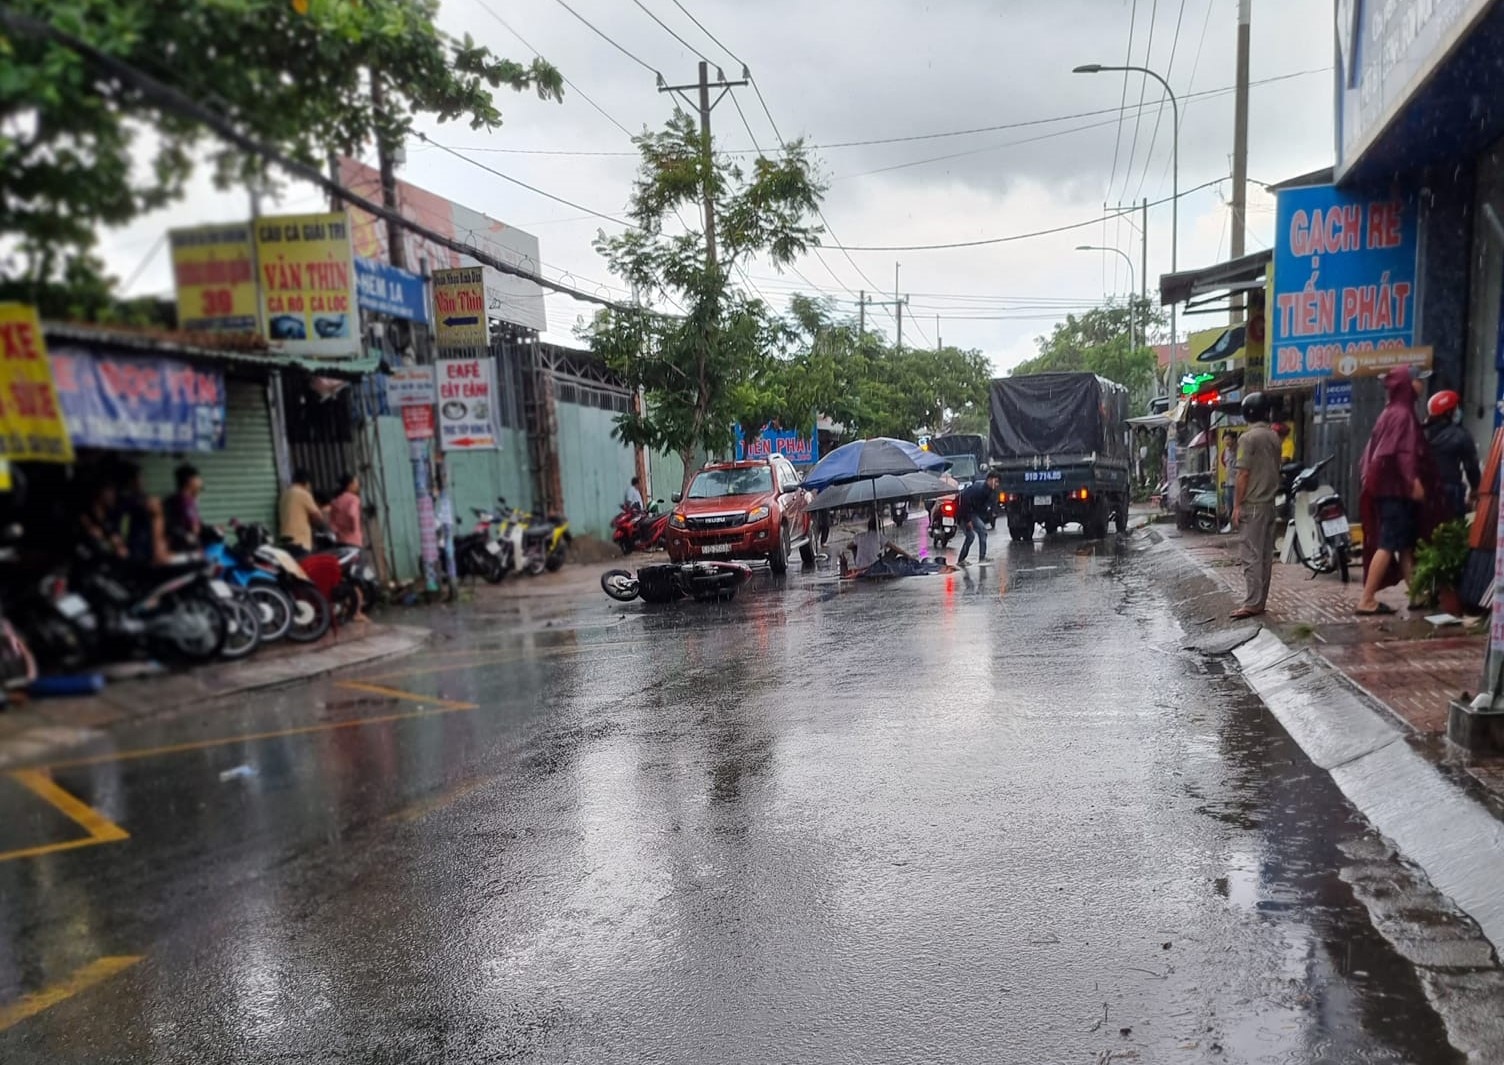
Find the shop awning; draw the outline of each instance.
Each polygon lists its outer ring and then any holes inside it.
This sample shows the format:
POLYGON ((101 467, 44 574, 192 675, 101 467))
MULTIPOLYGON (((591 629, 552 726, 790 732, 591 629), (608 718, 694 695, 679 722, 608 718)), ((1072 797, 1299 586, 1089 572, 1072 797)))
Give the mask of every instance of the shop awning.
POLYGON ((1162 428, 1170 426, 1173 422, 1168 413, 1155 413, 1149 415, 1141 416, 1127 419, 1129 425, 1144 428, 1162 428))
POLYGON ((111 349, 116 352, 169 357, 191 362, 214 363, 230 369, 259 370, 297 368, 322 376, 359 377, 375 371, 380 367, 380 355, 375 353, 355 359, 322 359, 294 356, 258 345, 254 338, 242 343, 227 343, 223 346, 210 346, 193 340, 203 338, 203 334, 185 334, 157 329, 136 329, 72 323, 43 322, 43 333, 50 345, 68 344, 111 349))
POLYGON ((1267 249, 1204 268, 1160 275, 1161 306, 1188 303, 1198 298, 1217 299, 1234 293, 1263 288, 1273 251, 1267 249))

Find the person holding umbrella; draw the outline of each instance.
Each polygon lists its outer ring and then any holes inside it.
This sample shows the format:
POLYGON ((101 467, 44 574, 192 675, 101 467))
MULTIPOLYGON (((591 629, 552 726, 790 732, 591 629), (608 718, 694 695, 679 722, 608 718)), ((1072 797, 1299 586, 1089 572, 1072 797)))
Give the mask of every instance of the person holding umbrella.
POLYGON ((959 567, 968 565, 967 558, 974 539, 978 542, 978 563, 987 563, 987 521, 996 516, 999 487, 1002 480, 997 472, 991 470, 983 481, 974 482, 962 490, 957 497, 957 521, 964 534, 963 542, 956 563, 959 567))

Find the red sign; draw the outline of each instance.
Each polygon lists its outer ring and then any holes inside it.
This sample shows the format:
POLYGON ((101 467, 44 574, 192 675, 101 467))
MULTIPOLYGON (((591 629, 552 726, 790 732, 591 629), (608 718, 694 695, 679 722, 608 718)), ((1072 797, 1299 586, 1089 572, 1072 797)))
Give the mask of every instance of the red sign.
POLYGON ((402 406, 401 411, 406 438, 410 440, 423 440, 432 439, 435 434, 435 414, 433 406, 402 406))

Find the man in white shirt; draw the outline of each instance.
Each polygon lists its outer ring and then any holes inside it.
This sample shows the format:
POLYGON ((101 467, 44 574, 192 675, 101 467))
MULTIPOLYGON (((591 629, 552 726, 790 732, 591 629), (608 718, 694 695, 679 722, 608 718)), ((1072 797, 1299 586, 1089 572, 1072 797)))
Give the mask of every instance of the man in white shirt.
POLYGON ((634 506, 638 509, 643 509, 643 497, 640 490, 640 477, 634 476, 631 480, 630 484, 624 495, 624 505, 634 506))

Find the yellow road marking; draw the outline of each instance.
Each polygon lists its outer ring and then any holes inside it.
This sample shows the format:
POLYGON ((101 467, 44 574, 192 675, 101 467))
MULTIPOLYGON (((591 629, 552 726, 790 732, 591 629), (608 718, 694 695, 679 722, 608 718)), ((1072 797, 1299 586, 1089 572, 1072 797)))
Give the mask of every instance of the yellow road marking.
POLYGON ((61 787, 44 770, 12 770, 9 776, 80 826, 89 834, 83 838, 0 852, 0 861, 15 860, 127 839, 129 835, 125 830, 61 787))
POLYGON ((61 982, 27 995, 12 1003, 0 1007, 0 1033, 23 1021, 79 994, 121 972, 142 960, 142 956, 105 956, 78 970, 61 982))
POLYGON ((431 699, 415 694, 367 685, 364 690, 374 689, 381 694, 436 704, 430 708, 255 733, 235 735, 162 746, 113 752, 56 761, 48 764, 48 768, 69 768, 151 758, 245 742, 251 742, 423 718, 478 709, 478 704, 431 699))
POLYGON ((401 680, 413 677, 462 669, 533 660, 575 656, 599 651, 636 646, 628 643, 612 643, 542 649, 526 654, 511 652, 497 653, 495 657, 485 656, 471 662, 424 666, 416 668, 375 674, 367 677, 369 681, 401 680))
POLYGON ((413 701, 424 703, 448 710, 473 710, 478 708, 477 704, 468 702, 443 699, 418 693, 410 692, 369 683, 351 680, 334 682, 337 687, 381 695, 394 700, 413 701))

